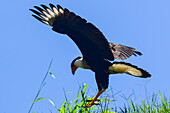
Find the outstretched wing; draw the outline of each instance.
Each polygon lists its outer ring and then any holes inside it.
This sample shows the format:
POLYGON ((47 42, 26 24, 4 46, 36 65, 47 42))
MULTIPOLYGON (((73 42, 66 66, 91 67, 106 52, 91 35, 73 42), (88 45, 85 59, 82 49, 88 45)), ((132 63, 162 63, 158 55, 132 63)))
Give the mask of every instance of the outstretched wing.
POLYGON ((42 8, 35 6, 35 7, 38 11, 31 9, 29 9, 37 15, 33 15, 35 18, 44 23, 53 27, 52 29, 57 32, 59 33, 66 34, 76 43, 85 58, 87 57, 85 56, 92 57, 97 57, 94 55, 97 55, 104 59, 113 60, 114 60, 114 57, 111 51, 109 44, 107 40, 99 29, 94 26, 93 24, 88 22, 84 19, 79 16, 78 16, 72 12, 71 12, 67 9, 63 9, 61 6, 57 5, 57 9, 54 5, 50 4, 51 9, 44 5, 40 5, 46 10, 43 10, 42 8))
POLYGON ((138 51, 135 51, 135 48, 130 47, 119 44, 113 43, 109 43, 110 47, 115 58, 119 59, 124 60, 128 58, 132 55, 138 56, 136 55, 142 55, 142 53, 138 51))

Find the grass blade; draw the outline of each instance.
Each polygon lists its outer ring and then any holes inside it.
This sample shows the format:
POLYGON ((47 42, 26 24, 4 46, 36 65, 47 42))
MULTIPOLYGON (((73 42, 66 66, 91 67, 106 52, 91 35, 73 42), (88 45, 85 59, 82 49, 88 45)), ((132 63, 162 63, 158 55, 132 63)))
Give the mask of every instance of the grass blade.
POLYGON ((53 59, 52 59, 49 66, 47 71, 44 77, 39 89, 34 99, 32 104, 31 105, 30 109, 29 109, 28 113, 30 113, 34 104, 34 103, 37 99, 41 91, 41 90, 45 84, 45 81, 51 66, 53 61, 53 59))

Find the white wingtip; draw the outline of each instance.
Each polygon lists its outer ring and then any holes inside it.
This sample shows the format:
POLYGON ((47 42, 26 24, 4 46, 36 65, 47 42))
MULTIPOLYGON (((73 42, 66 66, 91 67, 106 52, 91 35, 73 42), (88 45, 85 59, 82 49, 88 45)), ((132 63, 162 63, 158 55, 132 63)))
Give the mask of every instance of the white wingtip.
POLYGON ((53 13, 50 9, 46 8, 48 9, 46 9, 49 14, 53 17, 55 17, 54 11, 53 13))
POLYGON ((46 21, 42 20, 43 23, 47 25, 51 25, 46 21))
POLYGON ((59 12, 62 14, 64 14, 64 10, 60 8, 59 7, 59 12))
POLYGON ((38 15, 47 21, 49 21, 49 18, 41 14, 42 15, 38 15))
POLYGON ((59 13, 59 12, 56 7, 52 4, 49 4, 51 7, 55 15, 58 15, 59 13))
POLYGON ((53 11, 51 9, 44 5, 40 5, 48 12, 48 15, 49 13, 51 17, 55 17, 55 15, 53 11))
POLYGON ((56 19, 57 18, 64 14, 64 11, 62 7, 58 5, 57 4, 57 9, 53 4, 49 4, 51 8, 46 7, 48 6, 42 5, 41 5, 44 9, 41 8, 37 6, 34 6, 38 11, 31 9, 30 10, 34 13, 35 13, 34 17, 45 24, 52 26, 54 22, 56 19), (35 16, 37 15, 38 15, 39 16, 35 16))
POLYGON ((49 18, 51 18, 51 17, 46 11, 42 10, 42 13, 49 18))

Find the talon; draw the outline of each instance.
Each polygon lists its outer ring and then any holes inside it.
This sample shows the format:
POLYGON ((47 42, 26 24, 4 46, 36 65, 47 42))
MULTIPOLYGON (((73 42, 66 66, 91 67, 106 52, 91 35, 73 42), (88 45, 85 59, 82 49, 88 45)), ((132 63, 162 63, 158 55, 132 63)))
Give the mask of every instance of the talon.
POLYGON ((85 108, 87 107, 88 108, 92 106, 93 105, 99 105, 99 103, 91 103, 86 106, 82 106, 85 108))
POLYGON ((91 107, 93 105, 89 104, 88 103, 87 107, 91 107))

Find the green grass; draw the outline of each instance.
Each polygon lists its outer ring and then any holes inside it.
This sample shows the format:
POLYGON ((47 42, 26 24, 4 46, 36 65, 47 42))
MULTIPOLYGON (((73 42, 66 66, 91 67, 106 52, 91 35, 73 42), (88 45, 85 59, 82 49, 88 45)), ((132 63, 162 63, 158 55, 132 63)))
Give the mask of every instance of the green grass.
POLYGON ((87 85, 85 85, 80 91, 76 98, 72 103, 68 100, 66 98, 66 100, 58 111, 62 112, 63 113, 77 113, 75 112, 82 113, 101 113, 99 112, 106 113, 170 113, 170 99, 167 99, 166 96, 162 96, 159 90, 159 94, 158 98, 156 94, 151 95, 153 96, 149 96, 143 101, 142 101, 140 105, 135 104, 131 99, 129 99, 128 104, 123 107, 121 107, 118 109, 116 109, 118 108, 113 106, 109 108, 110 101, 111 102, 115 100, 111 100, 101 99, 101 101, 99 105, 93 106, 90 108, 86 108, 82 106, 86 106, 88 103, 84 100, 91 99, 86 96, 85 97, 86 89, 87 85))
POLYGON ((135 104, 131 99, 129 102, 130 106, 128 107, 125 106, 124 108, 120 108, 121 112, 124 113, 170 113, 170 99, 167 99, 166 96, 163 97, 160 92, 159 90, 159 99, 155 94, 151 96, 147 97, 147 99, 141 102, 143 103, 140 105, 135 105, 135 104))
MULTIPOLYGON (((114 104, 110 104, 116 100, 102 99, 100 100, 99 105, 95 105, 89 108, 83 107, 90 103, 85 101, 89 99, 92 99, 86 96, 87 84, 85 84, 85 85, 79 88, 79 93, 78 93, 76 98, 73 101, 69 100, 68 101, 67 94, 69 93, 65 93, 65 99, 66 101, 62 104, 60 108, 57 108, 54 103, 50 100, 47 99, 47 100, 51 102, 56 109, 56 111, 54 112, 51 111, 51 113, 57 113, 57 112, 64 113, 170 113, 170 99, 167 99, 166 96, 162 96, 160 92, 160 90, 158 96, 155 94, 151 96, 149 96, 144 100, 142 101, 140 105, 136 104, 130 99, 128 100, 128 104, 124 105, 124 107, 122 107, 118 108, 114 106, 110 106, 114 104)), ((43 99, 45 99, 47 98, 40 98, 36 100, 33 102, 37 102, 43 99)), ((109 97, 105 92, 105 97, 109 98, 113 98, 111 97, 109 97)))
POLYGON ((55 110, 55 111, 48 110, 52 113, 59 113, 57 112, 64 113, 170 113, 170 99, 165 96, 165 94, 163 97, 159 90, 159 94, 157 96, 156 94, 150 95, 144 99, 141 103, 142 104, 136 104, 130 97, 127 99, 128 103, 127 104, 121 103, 124 104, 124 107, 118 107, 114 106, 113 102, 115 102, 114 97, 115 96, 109 95, 106 92, 99 97, 103 98, 105 99, 100 99, 100 101, 98 105, 95 105, 89 108, 85 107, 83 107, 90 103, 85 101, 93 98, 88 97, 88 92, 86 88, 87 88, 87 84, 85 84, 81 87, 79 88, 77 96, 74 100, 69 100, 67 96, 68 92, 67 94, 64 90, 65 98, 65 102, 59 107, 55 106, 55 104, 50 100, 46 98, 39 98, 40 93, 46 83, 45 81, 47 77, 48 74, 55 78, 53 74, 49 71, 52 63, 52 59, 49 66, 49 67, 45 76, 35 97, 32 103, 28 113, 34 113, 32 112, 31 112, 35 103, 37 103, 42 100, 47 100, 54 106, 55 110))
POLYGON ((75 100, 72 101, 74 102, 69 102, 71 101, 67 99, 66 92, 65 95, 66 101, 62 104, 61 108, 57 110, 63 113, 77 113, 75 112, 82 113, 87 113, 102 112, 112 112, 110 111, 114 108, 108 108, 109 102, 113 101, 114 100, 100 99, 100 102, 97 103, 100 105, 89 107, 91 108, 84 107, 88 105, 87 104, 91 103, 90 102, 86 102, 86 100, 93 99, 86 96, 86 92, 87 84, 84 84, 82 88, 81 86, 79 89, 79 92, 75 100))

